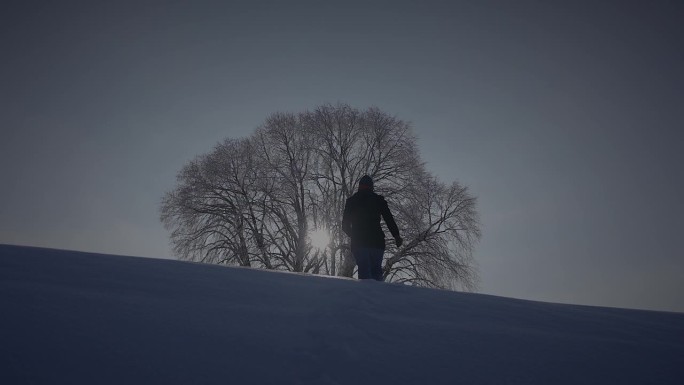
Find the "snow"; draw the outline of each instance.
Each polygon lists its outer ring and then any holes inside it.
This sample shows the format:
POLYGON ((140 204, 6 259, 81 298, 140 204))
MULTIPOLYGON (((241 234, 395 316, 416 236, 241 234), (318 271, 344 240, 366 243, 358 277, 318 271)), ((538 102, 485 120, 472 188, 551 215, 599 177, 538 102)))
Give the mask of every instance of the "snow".
POLYGON ((476 384, 681 384, 684 377, 684 314, 535 302, 486 295, 415 288, 401 285, 206 265, 177 261, 0 245, 0 384, 476 384))

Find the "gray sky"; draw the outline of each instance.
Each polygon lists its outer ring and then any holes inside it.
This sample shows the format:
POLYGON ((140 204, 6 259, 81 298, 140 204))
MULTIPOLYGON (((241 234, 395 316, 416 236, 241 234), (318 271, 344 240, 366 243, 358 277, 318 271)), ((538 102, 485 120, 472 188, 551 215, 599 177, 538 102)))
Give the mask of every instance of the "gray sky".
POLYGON ((227 1, 7 2, 0 17, 0 129, 0 242, 152 257, 171 257, 168 235, 158 220, 159 199, 175 185, 175 173, 188 161, 224 138, 249 135, 271 112, 308 110, 324 103, 345 102, 359 108, 374 106, 412 123, 427 167, 444 181, 460 180, 478 197, 484 238, 476 249, 483 293, 555 302, 684 311, 683 201, 684 127, 684 7, 680 1, 611 1, 293 2, 227 1))

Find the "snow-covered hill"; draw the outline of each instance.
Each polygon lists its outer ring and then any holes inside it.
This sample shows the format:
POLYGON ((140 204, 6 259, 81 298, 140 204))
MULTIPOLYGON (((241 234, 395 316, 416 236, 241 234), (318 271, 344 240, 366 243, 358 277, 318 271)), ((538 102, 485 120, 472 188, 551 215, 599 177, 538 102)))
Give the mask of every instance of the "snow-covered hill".
POLYGON ((392 284, 328 278, 162 260, 107 255, 3 245, 0 250, 0 384, 466 384, 681 384, 684 378, 684 314, 541 303, 483 295, 414 288, 392 284))

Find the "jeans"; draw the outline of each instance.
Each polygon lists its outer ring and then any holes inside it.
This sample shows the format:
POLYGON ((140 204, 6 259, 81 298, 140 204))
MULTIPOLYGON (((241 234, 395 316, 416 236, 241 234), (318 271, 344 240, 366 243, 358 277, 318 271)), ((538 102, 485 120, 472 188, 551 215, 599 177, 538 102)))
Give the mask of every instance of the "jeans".
POLYGON ((382 263, 384 250, 377 248, 357 248, 352 251, 358 268, 358 279, 374 279, 378 281, 383 281, 382 263))

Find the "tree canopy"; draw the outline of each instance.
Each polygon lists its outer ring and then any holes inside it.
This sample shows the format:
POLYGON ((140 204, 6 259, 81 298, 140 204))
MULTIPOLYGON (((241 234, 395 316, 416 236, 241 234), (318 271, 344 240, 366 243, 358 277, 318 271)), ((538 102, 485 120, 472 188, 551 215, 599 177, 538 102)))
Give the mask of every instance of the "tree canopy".
POLYGON ((298 113, 274 113, 248 138, 228 138, 184 166, 177 176, 177 186, 163 197, 161 208, 161 220, 170 232, 174 251, 181 259, 204 262, 352 277, 355 265, 349 247, 349 240, 342 230, 342 213, 346 199, 354 193, 361 176, 368 174, 374 179, 377 192, 386 197, 405 241, 400 249, 388 244, 383 267, 385 280, 421 286, 471 290, 477 286, 477 272, 472 254, 480 233, 475 198, 459 182, 443 183, 428 171, 420 159, 415 137, 409 124, 376 108, 360 110, 345 104, 319 106, 315 110, 298 113))

